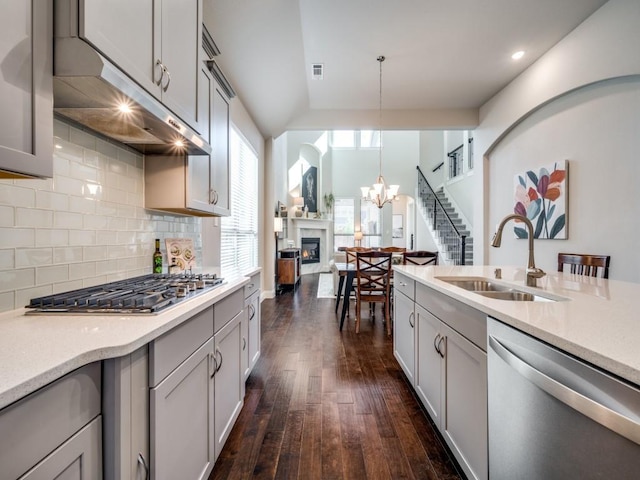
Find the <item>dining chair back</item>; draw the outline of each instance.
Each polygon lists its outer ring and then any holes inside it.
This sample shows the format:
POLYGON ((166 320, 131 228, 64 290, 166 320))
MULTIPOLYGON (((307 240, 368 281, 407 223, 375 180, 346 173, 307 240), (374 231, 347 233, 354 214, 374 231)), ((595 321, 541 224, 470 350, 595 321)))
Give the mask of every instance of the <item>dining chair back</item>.
POLYGON ((426 265, 438 265, 438 252, 426 251, 410 251, 403 253, 403 264, 426 265))
POLYGON ((371 308, 375 303, 383 303, 384 317, 388 336, 391 335, 391 318, 390 314, 391 290, 391 276, 392 252, 368 251, 370 252, 357 252, 356 257, 356 333, 359 333, 361 317, 362 312, 361 307, 361 302, 369 302, 373 320, 375 313, 375 309, 371 308))
POLYGON ((346 263, 356 263, 356 257, 357 253, 362 252, 368 252, 373 250, 367 247, 348 247, 346 248, 345 249, 346 259, 346 263))
POLYGON ((558 272, 564 272, 564 265, 568 265, 570 273, 594 277, 600 277, 608 279, 609 273, 610 256, 602 255, 580 254, 558 253, 558 272))
POLYGON ((390 247, 382 247, 378 250, 384 252, 398 253, 402 253, 406 252, 406 248, 404 247, 388 246, 390 247))

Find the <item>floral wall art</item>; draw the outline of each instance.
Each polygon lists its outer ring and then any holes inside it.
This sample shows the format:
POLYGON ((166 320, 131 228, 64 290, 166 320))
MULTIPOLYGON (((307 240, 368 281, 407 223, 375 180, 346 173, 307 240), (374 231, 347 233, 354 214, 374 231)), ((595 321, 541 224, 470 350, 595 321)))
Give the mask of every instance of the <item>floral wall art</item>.
MULTIPOLYGON (((567 214, 568 196, 567 192, 568 178, 568 161, 559 161, 550 166, 529 170, 524 173, 515 176, 515 201, 514 212, 527 217, 532 222, 534 229, 534 239, 567 239, 568 235, 567 220, 567 214)), ((515 223, 514 232, 517 238, 528 238, 527 230, 523 223, 515 223)))

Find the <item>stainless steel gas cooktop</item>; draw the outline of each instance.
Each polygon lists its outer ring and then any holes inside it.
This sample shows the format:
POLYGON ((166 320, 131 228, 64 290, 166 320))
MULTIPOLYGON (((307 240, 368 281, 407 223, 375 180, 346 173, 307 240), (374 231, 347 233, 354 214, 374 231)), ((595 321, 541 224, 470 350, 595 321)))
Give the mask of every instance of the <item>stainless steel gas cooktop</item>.
POLYGON ((151 274, 91 287, 31 299, 27 307, 27 314, 93 314, 97 315, 110 314, 128 315, 143 314, 154 314, 169 308, 203 293, 208 292, 224 283, 224 279, 210 274, 180 274, 176 275, 158 274, 151 274))

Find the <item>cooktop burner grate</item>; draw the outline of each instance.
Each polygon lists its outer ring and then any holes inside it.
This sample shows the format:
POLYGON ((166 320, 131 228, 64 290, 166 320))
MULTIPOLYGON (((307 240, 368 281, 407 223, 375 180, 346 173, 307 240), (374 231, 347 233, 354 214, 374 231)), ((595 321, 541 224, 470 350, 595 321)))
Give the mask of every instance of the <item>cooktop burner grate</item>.
POLYGON ((219 286, 224 283, 223 279, 210 274, 180 274, 176 275, 158 274, 150 274, 100 285, 31 299, 27 307, 27 314, 148 314, 154 314, 219 286))

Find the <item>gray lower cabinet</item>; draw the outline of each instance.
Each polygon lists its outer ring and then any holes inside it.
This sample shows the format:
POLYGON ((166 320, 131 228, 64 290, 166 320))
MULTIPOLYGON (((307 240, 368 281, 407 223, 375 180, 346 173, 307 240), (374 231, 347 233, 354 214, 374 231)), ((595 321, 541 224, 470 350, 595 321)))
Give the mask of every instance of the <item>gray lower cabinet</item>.
POLYGON ((58 479, 102 479, 102 471, 101 362, 96 362, 78 369, 7 407, 0 411, 0 480, 33 479, 43 480, 58 479))
POLYGON ((260 286, 261 277, 259 273, 252 275, 250 283, 245 286, 245 308, 247 311, 247 344, 246 348, 247 356, 247 364, 244 373, 245 381, 256 364, 260 356, 261 332, 260 286))
MULTIPOLYGON (((486 315, 424 285, 415 283, 414 331, 403 327, 397 316, 405 316, 410 306, 405 296, 395 291, 396 308, 396 335, 404 338, 394 338, 394 346, 406 344, 405 350, 409 352, 409 345, 415 344, 415 370, 411 379, 417 394, 461 466, 466 476, 471 479, 488 479, 487 365, 486 344, 486 315)), ((406 373, 403 360, 398 360, 406 373)), ((404 356, 410 359, 410 352, 404 356)))
POLYGON ((53 5, 51 1, 35 1, 12 0, 2 2, 2 15, 0 15, 0 30, 2 34, 0 45, 0 59, 2 59, 2 76, 0 76, 0 110, 3 114, 0 118, 0 178, 45 177, 53 177, 53 89, 52 85, 53 35, 53 5))
POLYGON ((102 478, 102 441, 101 418, 100 416, 92 421, 66 442, 49 455, 35 467, 19 479, 21 480, 94 480, 102 478))
POLYGON ((150 390, 151 440, 151 478, 157 480, 173 480, 177 479, 192 480, 206 479, 211 471, 215 458, 213 437, 214 415, 212 407, 214 400, 213 376, 215 372, 213 357, 214 340, 211 338, 205 343, 158 385, 150 390))
POLYGON ((128 355, 103 361, 103 416, 104 454, 103 463, 105 480, 147 480, 149 472, 149 389, 148 346, 146 345, 128 355))
POLYGON ((214 413, 215 435, 215 459, 219 455, 243 406, 244 392, 244 377, 242 369, 242 346, 241 323, 244 314, 244 310, 238 314, 214 335, 215 364, 214 386, 215 390, 214 413))
POLYGON ((394 355, 411 384, 415 386, 414 376, 415 370, 416 339, 415 334, 415 281, 399 272, 394 272, 394 317, 393 326, 394 330, 393 341, 393 347, 394 355))

